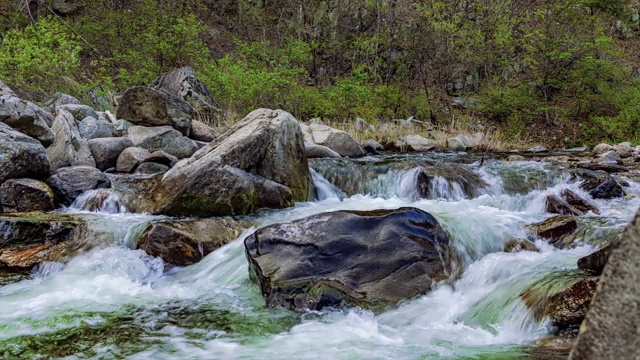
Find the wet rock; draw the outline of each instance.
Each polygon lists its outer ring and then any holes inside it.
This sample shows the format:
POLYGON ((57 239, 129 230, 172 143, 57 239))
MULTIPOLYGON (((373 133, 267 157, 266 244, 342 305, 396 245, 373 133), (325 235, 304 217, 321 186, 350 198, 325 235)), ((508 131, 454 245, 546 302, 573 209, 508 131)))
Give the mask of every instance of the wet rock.
POLYGON ((522 251, 532 251, 537 252, 538 250, 534 243, 528 240, 524 239, 509 239, 505 244, 503 251, 509 253, 514 253, 522 251))
POLYGON ((74 200, 70 207, 71 208, 83 211, 97 212, 114 214, 127 212, 127 208, 121 203, 119 194, 111 189, 100 188, 87 191, 74 200))
POLYGON ((530 225, 528 227, 534 234, 542 238, 549 240, 549 243, 560 248, 565 247, 561 240, 563 236, 573 233, 577 228, 577 223, 574 217, 562 215, 560 216, 555 216, 547 219, 542 222, 530 225))
POLYGON ((101 232, 90 229, 83 217, 75 215, 56 213, 20 213, 18 214, 6 214, 0 215, 0 231, 3 235, 3 240, 0 244, 0 268, 7 268, 15 270, 29 269, 38 264, 47 261, 63 262, 83 251, 87 250, 96 245, 114 241, 113 235, 110 231, 101 232))
POLYGON ((579 327, 585 317, 592 299, 595 293, 599 279, 598 277, 590 277, 577 282, 568 288, 554 295, 550 298, 545 311, 545 315, 549 317, 553 326, 562 329, 575 328, 579 327))
POLYGON ((137 125, 150 126, 171 126, 185 135, 189 135, 192 119, 192 115, 194 110, 192 106, 176 97, 164 92, 152 88, 139 86, 127 89, 122 96, 116 114, 119 119, 124 119, 137 125))
POLYGON ((58 107, 64 105, 71 104, 75 104, 80 105, 81 103, 79 100, 70 95, 62 93, 55 93, 44 105, 44 109, 50 113, 56 113, 58 107))
POLYGON ((579 168, 595 171, 599 171, 609 173, 615 173, 624 172, 628 171, 626 167, 619 165, 614 164, 596 163, 586 163, 578 163, 577 166, 579 168))
POLYGON ((364 151, 369 154, 374 155, 378 155, 380 151, 381 152, 385 150, 384 146, 380 144, 380 143, 374 140, 367 140, 363 142, 362 141, 361 145, 364 151))
POLYGON ((325 125, 310 124, 309 128, 312 134, 313 143, 328 147, 342 156, 355 157, 361 157, 366 155, 358 142, 345 132, 337 130, 325 125))
POLYGON ((80 195, 86 191, 101 188, 107 188, 111 185, 107 176, 99 170, 93 167, 85 166, 69 167, 61 168, 54 172, 52 176, 45 181, 53 191, 58 202, 63 205, 69 205, 80 195))
POLYGON ((155 89, 161 90, 187 103, 193 107, 194 111, 202 115, 210 116, 219 112, 220 107, 215 100, 212 93, 208 89, 205 84, 200 81, 191 67, 182 67, 166 73, 154 80, 150 86, 155 89))
POLYGON ((561 197, 570 205, 574 208, 584 213, 586 213, 590 211, 597 215, 600 215, 600 211, 595 205, 584 199, 574 192, 568 189, 566 189, 561 192, 561 197))
POLYGON ((45 183, 31 179, 10 179, 0 185, 0 210, 6 213, 11 212, 50 211, 55 209, 54 193, 45 183))
POLYGON ((55 111, 58 115, 62 111, 66 111, 70 113, 76 121, 80 122, 87 117, 92 117, 96 119, 98 118, 98 114, 95 110, 88 106, 79 104, 66 104, 57 107, 55 111))
POLYGON ((23 100, 15 96, 7 95, 0 95, 0 121, 8 125, 14 129, 39 141, 46 147, 53 143, 54 139, 54 134, 44 118, 39 114, 43 111, 34 104, 23 100))
POLYGON ((280 110, 259 109, 252 112, 222 136, 190 158, 177 164, 165 174, 156 195, 157 202, 151 212, 175 215, 198 215, 203 216, 218 215, 247 214, 261 207, 278 208, 289 206, 296 201, 303 201, 314 198, 314 192, 299 124, 291 114, 280 110))
POLYGON ((637 336, 638 326, 640 322, 640 312, 637 305, 640 298, 640 233, 640 216, 637 212, 635 217, 625 230, 617 247, 612 251, 607 264, 604 269, 595 295, 589 306, 589 310, 585 319, 580 327, 580 333, 570 355, 569 360, 596 359, 637 359, 640 355, 640 337, 637 336))
POLYGON ((622 187, 614 180, 610 180, 604 183, 603 183, 589 193, 595 199, 606 199, 619 198, 624 197, 624 191, 622 187))
POLYGON ((520 161, 524 161, 527 159, 523 156, 519 155, 510 155, 507 157, 507 161, 511 162, 520 161))
POLYGON ((180 221, 163 221, 150 224, 144 231, 136 243, 136 248, 141 249, 150 255, 159 257, 169 264, 179 266, 187 266, 199 262, 203 258, 220 247, 235 239, 249 226, 249 222, 220 218, 206 219, 180 221))
POLYGON ((614 150, 614 147, 611 145, 605 143, 601 143, 594 147, 594 148, 592 151, 593 155, 598 155, 614 150))
POLYGON ((292 222, 264 227, 245 239, 245 253, 249 261, 250 278, 259 284, 268 306, 295 309, 321 309, 327 307, 358 306, 380 306, 411 298, 428 292, 436 282, 453 278, 457 273, 457 257, 449 246, 449 240, 445 232, 430 214, 416 208, 402 208, 397 210, 357 211, 341 211, 320 214, 292 222))
POLYGON ((568 202, 556 195, 553 194, 546 197, 545 202, 547 212, 552 213, 564 215, 572 215, 579 216, 585 214, 585 212, 578 209, 569 204, 568 202))
POLYGON ((136 174, 154 174, 163 173, 167 172, 170 168, 169 166, 152 162, 146 162, 141 164, 136 168, 135 173, 136 174))
POLYGON ((336 152, 325 146, 315 144, 311 143, 305 142, 305 150, 308 158, 341 158, 340 154, 336 152))
POLYGON ((194 154, 198 149, 197 145, 190 139, 182 135, 176 130, 169 126, 152 127, 134 126, 128 130, 128 136, 136 147, 140 147, 151 151, 162 150, 178 158, 187 158, 194 154))
POLYGON ((134 147, 130 147, 123 150, 118 157, 116 163, 116 168, 117 172, 125 173, 129 173, 133 172, 138 165, 145 159, 149 157, 151 154, 148 150, 140 148, 134 147))
POLYGON ((78 129, 80 134, 83 138, 88 140, 98 138, 105 138, 114 137, 118 135, 118 134, 115 128, 112 124, 102 121, 92 117, 87 117, 78 123, 78 129))
POLYGON ((585 191, 589 191, 593 190, 603 183, 613 179, 613 177, 607 173, 601 172, 585 169, 578 168, 576 169, 570 169, 569 172, 571 176, 571 180, 581 180, 580 184, 580 188, 585 191))
POLYGON ((210 142, 216 139, 220 135, 217 132, 207 125, 201 122, 196 120, 192 120, 191 124, 191 128, 189 137, 194 140, 206 142, 210 142))
POLYGON ((104 171, 108 169, 116 166, 119 155, 127 148, 132 147, 133 145, 132 141, 125 137, 111 137, 109 138, 100 138, 92 139, 88 141, 91 152, 96 162, 96 167, 100 170, 104 171))
POLYGON ((80 166, 82 165, 95 167, 96 164, 88 144, 87 140, 81 137, 76 122, 71 114, 64 110, 60 109, 56 117, 52 128, 56 136, 55 141, 47 150, 51 165, 52 170, 56 170, 63 167, 74 166, 80 166))
POLYGON ((395 149, 402 151, 408 151, 423 152, 432 150, 436 149, 437 145, 435 141, 428 139, 418 135, 406 135, 394 141, 393 145, 395 149))
POLYGON ((446 198, 453 198, 457 199, 478 197, 488 185, 479 175, 458 164, 447 163, 437 163, 431 166, 424 166, 419 173, 417 179, 417 188, 421 198, 429 199, 446 198))
POLYGON ((604 153, 599 154, 594 160, 595 163, 600 164, 609 164, 618 165, 622 164, 622 159, 618 153, 612 150, 604 153))
POLYGON ((600 275, 602 272, 614 248, 611 244, 603 248, 602 248, 591 254, 581 258, 577 261, 578 268, 583 270, 588 271, 594 275, 600 275))
POLYGON ((12 178, 26 178, 43 179, 50 175, 50 163, 44 146, 38 141, 19 132, 14 130, 4 123, 0 123, 0 183, 12 178))

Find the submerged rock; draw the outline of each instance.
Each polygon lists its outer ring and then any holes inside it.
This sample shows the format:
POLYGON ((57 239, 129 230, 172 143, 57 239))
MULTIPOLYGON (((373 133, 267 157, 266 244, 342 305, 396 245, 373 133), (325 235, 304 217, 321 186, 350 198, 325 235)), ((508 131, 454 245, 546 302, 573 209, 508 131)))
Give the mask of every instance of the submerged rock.
POLYGON ((609 258, 614 248, 613 245, 609 245, 604 247, 591 254, 581 258, 577 261, 578 268, 589 272, 595 275, 600 275, 608 261, 609 258))
POLYGON ((549 241, 549 243, 557 247, 561 248, 565 246, 562 242, 563 237, 572 233, 577 229, 577 221, 571 216, 560 215, 562 216, 555 216, 547 219, 542 222, 530 225, 528 227, 534 234, 549 241))
POLYGON ((0 183, 12 178, 28 178, 43 179, 50 175, 50 163, 44 146, 38 141, 19 132, 14 130, 4 123, 0 123, 0 183))
POLYGON ((523 251, 538 251, 537 247, 531 241, 524 239, 509 239, 505 244, 503 250, 504 252, 513 253, 523 251))
POLYGON ((279 306, 291 309, 321 309, 325 307, 384 305, 423 294, 431 289, 437 282, 454 277, 458 271, 457 257, 451 248, 447 234, 430 214, 416 208, 402 208, 397 210, 357 211, 340 211, 320 214, 292 222, 264 227, 245 239, 245 249, 248 260, 251 279, 259 284, 268 306, 279 306))
POLYGON ((178 266, 187 266, 199 262, 203 258, 220 247, 237 238, 243 230, 249 226, 249 222, 222 218, 206 219, 180 221, 163 221, 150 224, 144 231, 136 243, 136 248, 141 249, 150 255, 161 257, 166 263, 178 266))
POLYGON ((55 207, 54 195, 52 191, 45 183, 31 179, 10 179, 0 185, 0 211, 7 213, 10 212, 53 211, 55 207))
POLYGON ((578 328, 584 319, 589 308, 589 305, 595 293, 599 278, 597 277, 589 277, 585 279, 577 282, 568 288, 552 296, 549 300, 545 313, 551 320, 552 325, 561 329, 574 328, 578 328))

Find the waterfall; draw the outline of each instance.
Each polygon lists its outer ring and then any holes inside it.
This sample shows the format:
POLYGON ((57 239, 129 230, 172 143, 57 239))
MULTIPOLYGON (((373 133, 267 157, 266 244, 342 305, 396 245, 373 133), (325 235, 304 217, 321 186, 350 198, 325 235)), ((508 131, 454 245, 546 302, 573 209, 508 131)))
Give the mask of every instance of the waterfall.
POLYGON ((121 203, 119 194, 111 189, 97 189, 93 190, 90 190, 83 193, 75 199, 73 203, 68 207, 68 211, 71 212, 85 211, 111 214, 124 213, 128 212, 126 207, 121 203))

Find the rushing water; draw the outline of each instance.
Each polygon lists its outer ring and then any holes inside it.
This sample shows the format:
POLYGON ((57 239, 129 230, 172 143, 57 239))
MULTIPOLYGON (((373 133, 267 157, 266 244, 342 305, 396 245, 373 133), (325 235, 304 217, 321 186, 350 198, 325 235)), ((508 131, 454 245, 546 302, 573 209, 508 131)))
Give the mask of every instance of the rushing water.
POLYGON ((95 196, 87 195, 65 211, 102 211, 102 226, 112 227, 118 242, 79 255, 66 264, 48 263, 38 266, 28 278, 0 286, 0 357, 10 359, 87 359, 380 359, 505 359, 524 358, 531 343, 550 334, 547 321, 536 322, 518 297, 524 289, 554 271, 576 268, 577 259, 591 252, 604 238, 618 234, 640 205, 638 184, 631 182, 627 199, 594 201, 602 215, 586 214, 577 247, 561 251, 539 240, 536 244, 541 252, 503 253, 502 248, 510 237, 526 237, 525 226, 552 216, 545 213, 544 198, 568 188, 588 198, 564 169, 547 164, 527 162, 513 164, 492 160, 469 159, 462 166, 480 176, 486 185, 470 198, 455 184, 434 176, 430 199, 420 199, 416 188, 417 164, 428 162, 453 162, 454 158, 433 156, 383 159, 375 158, 340 164, 318 161, 311 164, 319 200, 278 211, 266 211, 256 217, 259 225, 290 221, 323 212, 344 209, 370 210, 413 206, 432 213, 452 235, 453 241, 466 263, 462 277, 450 285, 441 285, 426 295, 406 301, 379 314, 360 309, 300 313, 266 308, 257 286, 249 282, 242 241, 254 228, 192 266, 165 271, 162 261, 131 248, 141 226, 157 217, 128 213, 110 193, 101 194, 100 206, 87 206, 95 196), (361 193, 349 195, 327 179, 338 174, 359 177, 361 193))

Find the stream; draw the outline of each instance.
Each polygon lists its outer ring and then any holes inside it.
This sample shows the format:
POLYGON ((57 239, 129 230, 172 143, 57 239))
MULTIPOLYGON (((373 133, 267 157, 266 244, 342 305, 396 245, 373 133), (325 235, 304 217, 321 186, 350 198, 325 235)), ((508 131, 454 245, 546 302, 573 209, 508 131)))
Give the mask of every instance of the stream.
POLYGON ((0 283, 0 358, 7 359, 449 359, 530 359, 534 342, 551 334, 548 320, 536 321, 518 296, 532 284, 554 272, 576 268, 576 261, 620 233, 640 206, 640 184, 630 180, 626 199, 592 200, 602 213, 580 216, 577 246, 560 250, 539 239, 534 243, 540 251, 502 252, 509 238, 527 238, 525 226, 553 216, 545 211, 545 197, 569 189, 589 200, 589 194, 579 187, 579 179, 570 176, 568 165, 529 161, 509 162, 472 155, 432 154, 373 157, 356 160, 313 159, 310 164, 319 200, 280 210, 266 210, 248 218, 257 224, 232 242, 205 257, 201 262, 184 268, 167 268, 160 259, 131 248, 145 225, 167 217, 131 213, 110 201, 102 212, 82 211, 82 198, 69 208, 58 210, 91 217, 93 226, 105 227, 115 235, 116 243, 104 244, 75 257, 65 264, 49 262, 38 265, 32 272, 17 279, 0 283), (249 281, 242 240, 260 226, 290 221, 320 213, 344 209, 357 210, 392 209, 408 206, 430 212, 448 232, 465 265, 463 275, 452 284, 441 284, 429 293, 376 313, 359 308, 301 312, 266 308, 258 286, 249 281), (457 166, 478 175, 488 185, 473 189, 435 175, 428 186, 428 199, 416 187, 417 166, 427 163, 457 166))

